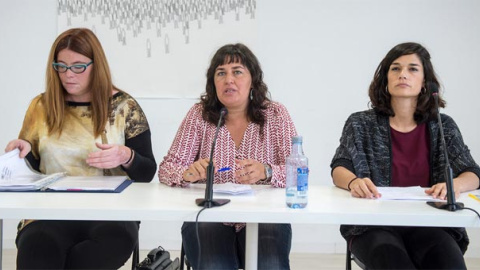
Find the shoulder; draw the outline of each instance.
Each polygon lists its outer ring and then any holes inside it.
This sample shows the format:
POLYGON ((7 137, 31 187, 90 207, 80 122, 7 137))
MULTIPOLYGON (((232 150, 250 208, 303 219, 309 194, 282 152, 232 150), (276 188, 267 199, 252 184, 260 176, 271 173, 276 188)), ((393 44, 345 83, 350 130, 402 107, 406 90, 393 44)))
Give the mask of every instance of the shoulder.
POLYGON ((204 108, 202 104, 198 103, 196 103, 191 107, 187 113, 186 118, 197 119, 202 119, 203 121, 202 113, 203 115, 203 110, 204 108))
MULTIPOLYGON (((443 126, 445 130, 452 129, 458 129, 457 125, 454 120, 453 118, 446 114, 440 113, 440 118, 443 126)), ((430 129, 434 130, 439 128, 438 121, 437 117, 433 119, 428 121, 428 122, 430 129)))
POLYGON ((43 104, 44 100, 44 93, 43 93, 41 94, 40 94, 36 96, 33 98, 31 103, 33 104, 34 103, 39 103, 43 104))
POLYGON ((455 121, 453 119, 453 118, 446 114, 441 113, 440 116, 443 124, 444 123, 448 123, 446 124, 455 123, 455 121))
POLYGON ((353 129, 363 133, 370 133, 376 131, 386 131, 388 127, 388 117, 380 114, 371 108, 370 110, 368 110, 352 113, 348 118, 345 123, 345 127, 344 128, 349 130, 353 129))
POLYGON ((196 103, 189 109, 184 118, 181 125, 200 126, 198 125, 203 126, 206 122, 203 118, 203 105, 196 103))
POLYGON ((44 94, 42 93, 33 98, 31 102, 30 103, 28 110, 30 112, 41 110, 44 110, 45 105, 44 100, 44 94))
POLYGON ((369 110, 367 110, 353 113, 348 117, 347 122, 350 122, 359 124, 364 123, 362 124, 367 124, 376 122, 381 121, 380 119, 384 118, 372 109, 369 110))
POLYGON ((288 111, 284 105, 278 102, 270 101, 266 103, 266 110, 265 108, 264 113, 267 118, 272 117, 280 117, 287 116, 289 115, 288 111))
MULTIPOLYGON (((454 120, 453 118, 446 114, 441 113, 440 116, 444 131, 446 134, 449 133, 460 133, 460 131, 458 126, 454 120)), ((431 120, 430 123, 430 128, 435 131, 437 129, 439 129, 438 121, 436 120, 431 120)))
POLYGON ((120 91, 115 94, 114 94, 112 98, 113 100, 113 105, 114 109, 119 108, 120 108, 127 109, 125 108, 136 110, 141 110, 141 108, 138 102, 132 96, 125 92, 121 91, 120 91))

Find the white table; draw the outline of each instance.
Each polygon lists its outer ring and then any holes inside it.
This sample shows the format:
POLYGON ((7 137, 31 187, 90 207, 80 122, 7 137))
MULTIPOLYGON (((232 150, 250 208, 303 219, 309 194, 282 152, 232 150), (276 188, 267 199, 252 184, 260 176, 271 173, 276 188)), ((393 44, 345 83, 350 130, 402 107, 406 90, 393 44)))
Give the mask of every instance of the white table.
MULTIPOLYGON (((265 186, 254 186, 255 194, 238 196, 214 194, 214 198, 228 198, 232 201, 224 206, 203 211, 200 215, 199 221, 208 222, 247 222, 246 269, 257 269, 258 223, 335 224, 423 226, 480 227, 480 221, 473 212, 466 210, 451 212, 432 208, 422 201, 392 201, 357 199, 351 197, 349 193, 336 187, 324 186, 311 186, 309 192, 309 203, 306 209, 288 209, 285 204, 285 190, 272 188, 265 186)), ((196 214, 201 208, 195 205, 195 198, 204 198, 204 185, 193 185, 188 188, 171 188, 158 183, 135 183, 119 194, 93 193, 46 193, 42 192, 28 193, 0 193, 0 219, 23 219, 98 220, 143 220, 166 221, 195 221, 196 214)), ((466 207, 470 207, 480 211, 480 204, 464 194, 459 200, 464 202, 466 207)))

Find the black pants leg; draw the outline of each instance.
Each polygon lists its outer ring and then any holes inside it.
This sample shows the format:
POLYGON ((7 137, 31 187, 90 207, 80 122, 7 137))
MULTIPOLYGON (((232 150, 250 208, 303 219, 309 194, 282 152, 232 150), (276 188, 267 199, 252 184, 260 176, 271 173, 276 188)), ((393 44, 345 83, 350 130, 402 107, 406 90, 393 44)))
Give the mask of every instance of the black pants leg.
POLYGON ((18 235, 16 241, 18 250, 17 261, 17 269, 118 269, 128 260, 138 239, 138 222, 108 221, 35 221, 23 228, 18 235))
MULTIPOLYGON (((238 232, 235 231, 235 227, 225 225, 221 223, 215 223, 199 222, 199 230, 201 249, 201 264, 200 269, 233 269, 244 268, 246 235, 245 228, 238 232)), ((290 269, 289 262, 289 256, 291 245, 292 232, 290 224, 259 224, 258 241, 258 269, 290 269)), ((185 222, 182 227, 182 236, 184 249, 188 259, 196 270, 197 269, 199 254, 196 235, 195 222, 185 222)))
POLYGON ((444 228, 430 227, 418 227, 416 228, 410 228, 404 232, 404 239, 405 245, 410 252, 410 256, 412 259, 420 269, 466 269, 466 266, 462 251, 454 239, 444 228))
POLYGON ((351 241, 351 251, 357 258, 365 264, 368 269, 466 269, 464 258, 459 246, 453 238, 444 228, 430 227, 380 227, 373 228, 359 236, 355 236, 351 241))
POLYGON ((369 269, 416 269, 416 268, 408 253, 401 237, 395 230, 385 230, 381 228, 376 229, 371 229, 363 234, 355 237, 351 241, 351 252, 369 269))

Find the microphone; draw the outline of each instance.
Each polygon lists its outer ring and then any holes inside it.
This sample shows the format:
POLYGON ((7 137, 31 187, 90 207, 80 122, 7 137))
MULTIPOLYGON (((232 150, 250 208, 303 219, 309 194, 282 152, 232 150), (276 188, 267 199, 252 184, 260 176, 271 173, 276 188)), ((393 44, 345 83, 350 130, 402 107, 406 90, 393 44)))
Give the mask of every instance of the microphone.
POLYGON ((214 170, 215 168, 213 164, 213 155, 220 126, 225 115, 227 115, 228 111, 224 106, 220 111, 220 115, 216 129, 215 135, 212 144, 209 163, 207 167, 206 178, 207 182, 206 180, 205 199, 196 199, 196 204, 199 206, 203 206, 207 208, 215 207, 217 206, 221 206, 230 202, 230 199, 221 199, 213 200, 213 186, 214 170))
POLYGON ((431 206, 436 208, 445 210, 452 211, 460 210, 464 208, 464 203, 457 203, 455 199, 455 194, 453 184, 453 174, 452 169, 449 162, 448 153, 446 145, 445 140, 441 118, 439 110, 440 109, 438 101, 438 88, 435 84, 431 83, 429 85, 429 89, 432 93, 433 98, 434 96, 437 112, 437 118, 443 150, 445 158, 445 177, 447 192, 447 202, 436 202, 430 201, 426 203, 431 206))

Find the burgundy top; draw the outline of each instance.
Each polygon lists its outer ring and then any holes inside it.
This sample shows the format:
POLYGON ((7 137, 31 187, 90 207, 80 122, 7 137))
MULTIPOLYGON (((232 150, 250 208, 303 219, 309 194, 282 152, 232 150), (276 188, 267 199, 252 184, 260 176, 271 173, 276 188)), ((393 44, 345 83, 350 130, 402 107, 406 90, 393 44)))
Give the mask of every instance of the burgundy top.
POLYGON ((429 138, 427 132, 427 125, 424 123, 418 125, 415 129, 407 133, 402 133, 391 128, 392 150, 392 186, 402 187, 411 186, 429 187, 430 172, 429 157, 430 150, 429 138))

